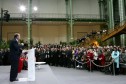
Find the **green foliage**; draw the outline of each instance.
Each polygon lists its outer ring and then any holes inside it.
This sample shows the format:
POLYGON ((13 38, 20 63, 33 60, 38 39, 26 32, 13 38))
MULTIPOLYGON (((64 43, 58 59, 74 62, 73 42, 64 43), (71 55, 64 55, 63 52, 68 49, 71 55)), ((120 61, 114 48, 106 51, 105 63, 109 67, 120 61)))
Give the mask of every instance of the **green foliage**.
POLYGON ((114 43, 112 38, 110 39, 109 40, 109 45, 115 46, 114 45, 114 43))
POLYGON ((66 46, 68 44, 65 42, 60 41, 60 45, 66 46))
POLYGON ((24 40, 22 39, 21 38, 20 43, 24 43, 24 40))
POLYGON ((4 49, 9 48, 9 45, 10 41, 5 42, 7 41, 0 41, 0 49, 4 49))
POLYGON ((71 46, 78 46, 79 44, 80 43, 76 40, 73 41, 69 43, 71 46))

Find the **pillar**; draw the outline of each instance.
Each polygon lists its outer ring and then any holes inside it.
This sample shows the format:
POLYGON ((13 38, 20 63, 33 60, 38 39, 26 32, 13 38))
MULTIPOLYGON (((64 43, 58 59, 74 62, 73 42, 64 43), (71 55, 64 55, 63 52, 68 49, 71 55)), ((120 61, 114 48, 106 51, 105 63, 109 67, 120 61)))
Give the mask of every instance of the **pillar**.
MULTIPOLYGON (((118 0, 119 8, 119 13, 120 19, 120 23, 122 23, 122 25, 125 24, 121 22, 124 21, 125 19, 125 11, 124 4, 124 0, 118 0)), ((120 36, 121 40, 121 46, 124 47, 125 45, 125 35, 124 34, 120 36)))
MULTIPOLYGON (((108 25, 109 29, 113 29, 114 31, 114 19, 113 6, 113 0, 107 0, 108 2, 107 1, 108 7, 108 13, 109 21, 108 25)), ((115 38, 113 36, 113 38, 109 40, 109 44, 110 42, 111 40, 114 46, 115 44, 115 38)))
POLYGON ((69 2, 70 6, 70 39, 72 42, 74 38, 73 35, 73 9, 72 0, 70 0, 70 4, 69 2))
POLYGON ((31 26, 31 19, 32 7, 32 0, 28 0, 28 20, 27 18, 28 22, 27 20, 28 33, 28 48, 32 47, 31 46, 30 42, 31 40, 31 31, 32 33, 31 26))
POLYGON ((100 18, 103 19, 104 19, 104 9, 103 0, 98 0, 99 4, 99 8, 100 18))
POLYGON ((69 15, 70 14, 69 7, 69 0, 65 0, 66 4, 66 13, 67 23, 66 27, 67 33, 66 37, 67 39, 67 43, 71 42, 70 41, 69 38, 70 40, 70 35, 69 22, 69 18, 70 20, 69 15))

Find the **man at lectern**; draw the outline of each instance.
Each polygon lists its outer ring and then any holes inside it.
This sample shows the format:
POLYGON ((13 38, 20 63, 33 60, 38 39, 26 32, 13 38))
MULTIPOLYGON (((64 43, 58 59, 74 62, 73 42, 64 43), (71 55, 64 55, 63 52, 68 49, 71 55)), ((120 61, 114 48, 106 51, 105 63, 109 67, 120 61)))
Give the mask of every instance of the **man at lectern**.
POLYGON ((17 77, 18 73, 18 64, 20 56, 22 52, 22 49, 20 45, 19 46, 20 34, 19 33, 15 33, 14 37, 15 38, 11 40, 10 45, 10 57, 11 63, 10 76, 10 82, 17 81, 18 81, 17 77))

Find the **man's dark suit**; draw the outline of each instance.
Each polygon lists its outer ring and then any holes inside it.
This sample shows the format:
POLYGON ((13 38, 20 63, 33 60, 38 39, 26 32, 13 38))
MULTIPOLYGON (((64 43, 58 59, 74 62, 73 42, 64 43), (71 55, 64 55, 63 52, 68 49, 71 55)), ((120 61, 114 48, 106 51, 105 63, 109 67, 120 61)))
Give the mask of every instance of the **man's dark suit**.
POLYGON ((10 54, 11 64, 10 77, 10 81, 15 81, 17 77, 18 73, 18 64, 20 55, 22 51, 21 52, 20 46, 17 41, 18 40, 14 39, 12 41, 11 39, 10 46, 10 54))

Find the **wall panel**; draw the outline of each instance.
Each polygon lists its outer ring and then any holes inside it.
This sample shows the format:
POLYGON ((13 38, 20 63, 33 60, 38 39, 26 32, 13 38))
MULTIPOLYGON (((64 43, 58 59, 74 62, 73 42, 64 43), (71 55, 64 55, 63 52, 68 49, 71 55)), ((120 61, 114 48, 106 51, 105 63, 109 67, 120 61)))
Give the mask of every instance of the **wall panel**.
POLYGON ((13 38, 13 34, 16 33, 20 33, 21 35, 21 39, 27 40, 27 29, 26 25, 5 25, 4 27, 3 25, 3 30, 2 34, 3 36, 3 40, 10 40, 8 39, 13 38), (10 37, 10 35, 11 35, 11 36, 10 37))
MULTIPOLYGON (((66 25, 42 25, 38 24, 40 25, 32 25, 32 36, 34 41, 33 42, 35 43, 39 41, 41 41, 41 43, 45 44, 52 43, 50 44, 55 43, 60 43, 60 41, 64 42, 68 41, 66 40, 67 38, 67 34, 66 25)), ((3 30, 3 39, 5 40, 9 40, 10 36, 11 38, 15 32, 17 32, 21 34, 21 39, 25 39, 23 40, 27 41, 27 26, 25 25, 4 25, 3 30), (9 37, 7 36, 10 35, 9 37)), ((99 25, 85 26, 83 25, 79 26, 75 25, 74 28, 74 38, 75 40, 83 36, 83 34, 92 32, 92 30, 94 30, 98 31, 100 28, 100 26, 99 25)))
POLYGON ((57 26, 44 26, 42 25, 36 26, 37 25, 33 26, 32 30, 33 28, 33 31, 32 36, 33 34, 33 40, 36 42, 40 41, 45 44, 50 43, 59 43, 61 41, 66 41, 66 26, 65 25, 57 26))

